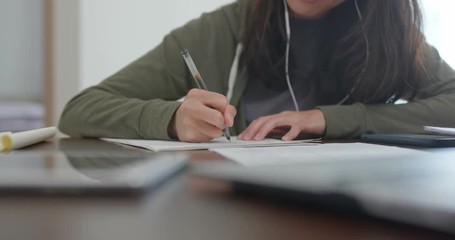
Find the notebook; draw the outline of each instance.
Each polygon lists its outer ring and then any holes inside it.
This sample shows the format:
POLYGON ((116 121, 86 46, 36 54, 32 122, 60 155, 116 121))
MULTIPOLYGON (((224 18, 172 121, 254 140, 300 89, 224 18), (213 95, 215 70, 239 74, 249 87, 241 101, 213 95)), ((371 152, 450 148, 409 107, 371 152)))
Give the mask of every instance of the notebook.
POLYGON ((440 149, 424 152, 418 156, 377 159, 363 159, 336 161, 312 162, 301 164, 292 164, 277 166, 247 167, 228 165, 202 165, 194 170, 193 175, 211 180, 220 180, 231 184, 232 193, 270 199, 280 202, 302 205, 311 207, 315 206, 350 214, 360 214, 441 231, 451 234, 455 234, 455 149, 440 149))

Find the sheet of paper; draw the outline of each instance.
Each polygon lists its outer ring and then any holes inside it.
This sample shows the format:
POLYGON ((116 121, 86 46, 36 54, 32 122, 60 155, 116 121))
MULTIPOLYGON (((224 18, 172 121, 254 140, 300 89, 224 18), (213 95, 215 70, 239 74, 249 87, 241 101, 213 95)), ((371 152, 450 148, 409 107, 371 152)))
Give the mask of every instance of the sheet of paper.
POLYGON ((440 127, 430 126, 424 126, 424 130, 430 132, 438 133, 440 134, 455 135, 455 128, 440 127))
POLYGON ((315 144, 316 140, 307 140, 285 141, 274 139, 267 139, 260 141, 245 141, 239 140, 235 137, 232 137, 230 143, 225 137, 221 137, 206 143, 190 143, 174 141, 147 140, 125 139, 121 139, 103 138, 103 140, 128 145, 139 147, 156 151, 169 151, 192 150, 217 149, 224 148, 234 148, 257 147, 273 147, 280 146, 301 145, 303 144, 308 145, 315 144))
POLYGON ((326 143, 301 146, 291 146, 268 148, 241 148, 219 149, 212 150, 226 157, 243 165, 249 166, 279 165, 301 163, 315 161, 336 161, 351 160, 380 159, 418 155, 422 154, 423 150, 410 149, 390 146, 362 143, 326 143))

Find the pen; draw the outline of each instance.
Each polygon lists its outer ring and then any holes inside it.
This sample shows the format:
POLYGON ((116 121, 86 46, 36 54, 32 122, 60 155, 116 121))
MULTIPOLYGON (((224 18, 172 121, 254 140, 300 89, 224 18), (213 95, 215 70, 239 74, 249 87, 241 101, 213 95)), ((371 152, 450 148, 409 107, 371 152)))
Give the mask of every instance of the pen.
MULTIPOLYGON (((181 50, 181 54, 183 57, 186 63, 186 64, 190 71, 198 87, 198 88, 203 89, 208 91, 208 90, 199 72, 192 59, 188 50, 187 48, 181 50)), ((224 135, 229 142, 231 142, 230 134, 229 131, 228 127, 227 127, 223 129, 224 135)))

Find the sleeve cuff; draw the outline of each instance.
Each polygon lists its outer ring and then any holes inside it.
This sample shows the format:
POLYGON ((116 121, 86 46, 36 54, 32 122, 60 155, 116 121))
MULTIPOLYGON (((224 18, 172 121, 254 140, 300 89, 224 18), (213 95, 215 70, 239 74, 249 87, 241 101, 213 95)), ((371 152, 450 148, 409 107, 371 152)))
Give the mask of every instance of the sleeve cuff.
POLYGON ((160 102, 151 102, 145 105, 139 121, 140 121, 139 130, 139 134, 142 138, 147 139, 173 140, 168 133, 168 126, 170 123, 174 114, 182 102, 170 101, 165 101, 161 100, 160 102))
POLYGON ((357 138, 363 133, 366 128, 366 124, 365 111, 364 105, 358 103, 351 105, 340 105, 320 106, 316 107, 323 112, 325 118, 326 124, 326 131, 325 138, 329 139, 342 138, 357 138))

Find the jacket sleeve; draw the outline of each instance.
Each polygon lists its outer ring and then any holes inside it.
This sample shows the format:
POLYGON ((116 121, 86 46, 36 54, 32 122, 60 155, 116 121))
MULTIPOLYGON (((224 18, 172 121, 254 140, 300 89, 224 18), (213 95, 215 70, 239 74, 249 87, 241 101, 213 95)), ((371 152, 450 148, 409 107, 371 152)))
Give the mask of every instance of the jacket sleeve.
POLYGON ((167 130, 169 124, 180 103, 175 100, 184 96, 192 88, 196 87, 194 81, 189 73, 180 53, 181 48, 188 48, 202 73, 208 72, 204 77, 210 90, 220 92, 225 91, 224 85, 228 85, 221 78, 226 68, 224 61, 216 61, 216 49, 223 49, 228 52, 235 46, 232 27, 228 20, 228 13, 237 6, 233 4, 211 13, 205 14, 182 27, 173 31, 163 39, 161 44, 137 60, 96 86, 86 89, 70 100, 66 106, 60 118, 59 127, 62 132, 74 137, 104 137, 154 139, 170 139, 167 130))
POLYGON ((413 100, 405 104, 383 104, 367 105, 359 103, 348 105, 322 106, 318 107, 324 114, 326 121, 326 138, 355 138, 364 133, 424 133, 423 126, 428 125, 450 127, 455 127, 455 74, 453 70, 439 55, 436 49, 428 46, 426 57, 426 66, 429 76, 422 87, 418 90, 417 95, 413 100))

